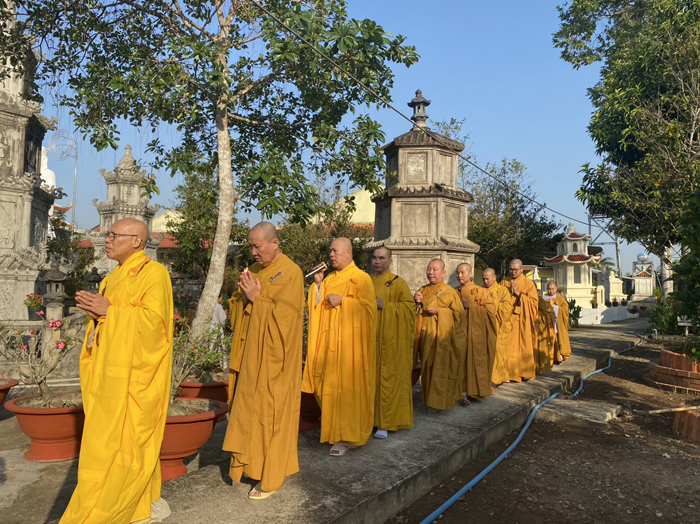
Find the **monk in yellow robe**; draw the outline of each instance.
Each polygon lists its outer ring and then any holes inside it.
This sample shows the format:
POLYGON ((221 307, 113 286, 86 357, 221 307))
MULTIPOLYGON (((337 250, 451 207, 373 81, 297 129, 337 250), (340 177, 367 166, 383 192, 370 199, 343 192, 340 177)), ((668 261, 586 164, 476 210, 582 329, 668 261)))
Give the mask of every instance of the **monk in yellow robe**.
POLYGON ((457 279, 460 284, 459 289, 464 310, 461 320, 461 328, 466 340, 466 360, 462 368, 462 401, 463 405, 469 405, 468 397, 483 398, 492 395, 492 372, 496 349, 496 337, 495 326, 493 322, 494 310, 493 300, 488 291, 474 283, 472 277, 472 266, 466 262, 457 266, 456 273, 457 279))
POLYGON ((329 258, 335 271, 324 280, 325 270, 316 273, 308 296, 309 324, 307 354, 302 391, 314 394, 322 413, 320 442, 329 442, 333 445, 330 451, 331 456, 342 456, 352 447, 365 445, 370 436, 374 425, 374 399, 376 375, 376 340, 374 324, 377 306, 376 297, 370 276, 356 266, 353 260, 352 245, 349 239, 340 236, 331 243, 329 258))
POLYGON ((161 487, 160 452, 169 402, 172 364, 173 318, 172 286, 166 268, 145 255, 144 251, 149 235, 147 225, 133 218, 115 221, 107 234, 105 244, 106 257, 118 261, 118 266, 101 283, 99 293, 76 292, 77 306, 88 314, 89 319, 80 359, 80 376, 85 419, 78 470, 78 483, 60 522, 64 524, 92 523, 109 524, 127 524, 140 521, 151 522, 151 517, 159 521, 170 514, 167 503, 160 498, 161 487))
POLYGON ((299 471, 297 449, 300 405, 304 300, 304 284, 301 269, 280 250, 278 232, 271 223, 261 222, 251 229, 248 240, 255 263, 240 275, 239 291, 229 300, 233 333, 230 366, 229 395, 230 416, 223 447, 225 451, 231 452, 230 477, 238 483, 243 474, 260 482, 248 493, 250 499, 263 499, 281 487, 285 477, 299 471))
POLYGON ((554 309, 556 316, 556 341, 555 364, 558 364, 570 357, 571 353, 571 346, 569 336, 570 312, 569 304, 565 297, 557 291, 559 285, 554 281, 550 281, 547 285, 548 294, 544 298, 548 300, 554 309))
POLYGON ((510 290, 497 283, 495 271, 491 268, 486 268, 482 273, 482 277, 484 281, 484 285, 494 301, 494 314, 492 318, 496 334, 496 351, 492 375, 492 382, 495 387, 510 381, 508 369, 510 336, 512 327, 511 324, 511 316, 513 308, 510 290))
POLYGON ((377 429, 373 437, 382 439, 388 437, 388 432, 413 427, 413 407, 411 374, 413 366, 413 343, 415 324, 415 305, 408 286, 404 280, 390 271, 392 262, 391 251, 385 247, 379 247, 373 252, 371 260, 374 271, 372 278, 377 304, 376 336, 377 376, 375 402, 374 423, 377 429))
POLYGON ((509 345, 509 381, 518 382, 535 378, 534 349, 537 343, 537 336, 535 326, 537 315, 539 298, 535 284, 524 276, 522 262, 515 258, 509 265, 510 278, 504 280, 504 285, 511 293, 512 312, 511 317, 511 333, 509 345))
POLYGON ((446 274, 444 261, 434 258, 428 265, 426 273, 429 283, 413 295, 418 308, 418 313, 416 319, 415 344, 421 360, 421 385, 424 403, 428 408, 428 416, 437 417, 442 410, 451 409, 462 396, 461 369, 459 364, 465 360, 466 346, 461 343, 461 317, 464 310, 458 292, 443 281, 446 274))
POLYGON ((536 321, 537 343, 534 348, 535 370, 537 374, 543 374, 551 371, 554 362, 555 344, 556 338, 555 325, 556 321, 554 311, 550 303, 542 297, 538 297, 538 313, 536 321))

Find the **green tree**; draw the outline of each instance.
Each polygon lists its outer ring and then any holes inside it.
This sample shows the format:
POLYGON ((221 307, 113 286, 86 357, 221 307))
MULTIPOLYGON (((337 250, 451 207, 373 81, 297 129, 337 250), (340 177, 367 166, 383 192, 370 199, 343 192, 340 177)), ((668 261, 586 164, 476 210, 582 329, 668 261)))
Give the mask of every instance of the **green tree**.
POLYGON ((65 212, 56 209, 50 219, 51 233, 47 241, 47 251, 49 258, 53 255, 61 257, 76 263, 76 267, 68 273, 65 283, 65 291, 67 295, 74 296, 76 291, 84 289, 85 285, 84 279, 91 269, 95 259, 93 245, 81 245, 82 235, 77 234, 71 235, 71 229, 66 222, 65 212))
POLYGON ((121 122, 150 126, 155 137, 167 125, 179 136, 174 146, 155 138, 148 146, 154 157, 153 167, 186 174, 198 172, 201 165, 215 165, 219 188, 219 211, 208 276, 192 327, 195 338, 204 332, 223 281, 227 249, 236 203, 257 208, 266 217, 285 210, 295 222, 316 212, 314 191, 304 175, 320 170, 352 185, 377 190, 384 160, 379 148, 385 139, 378 124, 358 110, 380 103, 359 85, 352 76, 388 100, 394 77, 388 63, 410 65, 418 60, 414 48, 406 45, 403 36, 392 37, 372 20, 354 20, 347 15, 345 0, 228 0, 153 0, 149 1, 19 0, 0 0, 0 18, 6 34, 0 41, 0 57, 5 56, 11 65, 21 69, 29 47, 40 57, 35 83, 55 89, 66 78, 68 90, 56 89, 58 101, 71 112, 75 124, 97 148, 116 147, 121 122), (330 55, 337 65, 333 65, 317 51, 330 55))
MULTIPOLYGON (((178 216, 167 221, 166 226, 177 242, 179 248, 173 256, 172 267, 177 271, 190 274, 201 271, 205 276, 208 272, 212 254, 212 248, 218 221, 219 192, 215 174, 212 169, 208 172, 188 173, 181 184, 175 190, 178 200, 173 209, 178 212, 178 216)), ((230 238, 230 242, 236 247, 247 241, 248 223, 239 221, 234 217, 230 238)))
POLYGON ((672 295, 678 307, 680 314, 691 318, 696 327, 700 327, 700 190, 692 194, 687 203, 685 211, 680 222, 680 231, 683 236, 685 248, 683 255, 674 267, 674 280, 677 286, 677 291, 672 295))
MULTIPOLYGON (((544 213, 541 207, 535 200, 537 196, 529 185, 525 166, 516 160, 503 159, 500 163, 487 163, 484 169, 488 175, 475 168, 468 162, 460 158, 459 165, 459 178, 461 187, 474 195, 474 201, 469 205, 468 228, 469 239, 480 245, 481 249, 476 256, 476 265, 480 268, 492 267, 503 276, 509 259, 520 258, 525 263, 536 263, 555 252, 556 244, 561 238, 562 224, 544 213)), ((452 120, 448 122, 438 122, 434 127, 437 132, 450 138, 464 142, 469 140, 469 135, 463 135, 461 130, 464 120, 452 120)), ((476 164, 472 155, 465 157, 476 164)))
POLYGON ((561 57, 577 68, 597 62, 602 62, 600 81, 588 91, 595 109, 588 130, 602 159, 598 165, 584 164, 583 183, 576 195, 592 212, 612 219, 611 228, 617 235, 631 242, 640 242, 649 251, 670 264, 668 248, 681 242, 679 222, 689 194, 699 187, 700 161, 700 79, 697 74, 700 69, 700 2, 688 0, 648 0, 640 3, 623 0, 574 0, 558 8, 561 22, 560 30, 554 35, 554 45, 561 49, 561 57))

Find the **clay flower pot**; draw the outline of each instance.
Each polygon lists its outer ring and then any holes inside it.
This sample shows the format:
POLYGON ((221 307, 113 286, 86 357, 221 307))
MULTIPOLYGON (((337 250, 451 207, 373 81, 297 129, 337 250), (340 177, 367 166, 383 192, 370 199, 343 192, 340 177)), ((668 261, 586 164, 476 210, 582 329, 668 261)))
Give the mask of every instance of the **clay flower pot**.
POLYGON ((303 433, 320 427, 321 423, 320 419, 321 415, 321 410, 315 398, 314 394, 301 392, 300 407, 299 433, 303 433))
POLYGON ((659 362, 651 362, 649 375, 652 380, 658 384, 669 386, 680 387, 693 391, 700 392, 700 362, 691 360, 688 356, 665 349, 661 349, 659 362))
MULTIPOLYGON (((196 453, 208 440, 213 432, 216 423, 221 416, 225 416, 228 408, 226 403, 216 400, 209 400, 219 406, 214 410, 199 414, 167 416, 164 437, 160 454, 162 481, 166 481, 188 473, 186 467, 183 463, 183 459, 196 453)), ((190 401, 195 402, 201 399, 189 398, 178 398, 177 401, 190 401)))
MULTIPOLYGON (((5 404, 5 408, 14 413, 21 430, 31 441, 29 450, 23 455, 25 459, 38 462, 51 462, 67 460, 78 457, 85 417, 82 405, 73 407, 49 408, 23 407, 17 403, 28 398, 38 398, 40 395, 31 395, 10 400, 5 404)), ((58 396, 67 395, 80 395, 80 393, 59 393, 58 396)))
POLYGON ((220 401, 225 403, 228 402, 227 383, 225 382, 211 382, 207 383, 195 382, 181 382, 178 392, 179 397, 208 399, 220 401))
POLYGON ((0 378, 0 406, 3 403, 11 388, 15 386, 19 383, 17 380, 9 379, 4 379, 0 378))

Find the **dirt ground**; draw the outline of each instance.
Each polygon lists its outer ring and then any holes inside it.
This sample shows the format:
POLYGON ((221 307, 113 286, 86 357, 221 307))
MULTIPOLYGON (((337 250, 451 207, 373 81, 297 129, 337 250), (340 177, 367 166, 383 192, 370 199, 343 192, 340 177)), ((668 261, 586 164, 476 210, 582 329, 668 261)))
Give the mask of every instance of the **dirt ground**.
MULTIPOLYGON (((578 427, 535 420, 519 445, 501 464, 443 514, 438 521, 442 524, 471 523, 548 524, 587 523, 642 524, 655 523, 700 524, 700 445, 681 438, 673 432, 673 414, 641 415, 634 411, 677 407, 685 400, 699 401, 698 397, 660 389, 645 380, 650 360, 659 358, 659 348, 670 344, 649 342, 643 346, 615 358, 611 369, 587 378, 579 398, 587 400, 601 400, 622 405, 623 413, 604 430, 578 427)), ((517 437, 517 430, 490 448, 436 489, 387 521, 391 524, 419 523, 499 456, 517 437)))

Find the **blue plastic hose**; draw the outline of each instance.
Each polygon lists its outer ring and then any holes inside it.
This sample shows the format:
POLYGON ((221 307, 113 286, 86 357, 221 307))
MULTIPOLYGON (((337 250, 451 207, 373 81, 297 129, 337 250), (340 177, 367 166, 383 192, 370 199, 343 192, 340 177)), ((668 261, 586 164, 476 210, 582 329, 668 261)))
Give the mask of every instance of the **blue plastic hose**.
POLYGON ((458 491, 449 499, 421 522, 421 524, 430 524, 433 522, 449 508, 463 495, 477 484, 512 452, 520 442, 527 431, 536 413, 540 408, 559 396, 574 399, 583 389, 584 380, 590 376, 606 370, 610 368, 612 364, 612 359, 621 354, 636 348, 644 343, 644 337, 634 332, 624 332, 627 334, 641 337, 637 344, 615 353, 609 357, 607 366, 596 370, 582 377, 578 388, 572 395, 563 395, 560 393, 553 394, 549 397, 535 406, 531 412, 524 426, 515 440, 506 450, 467 484, 458 491))

